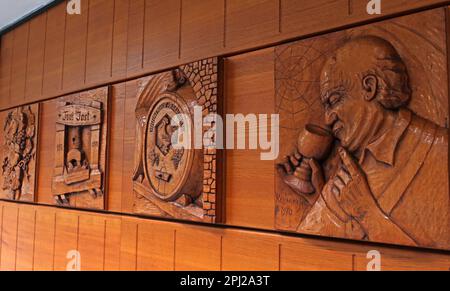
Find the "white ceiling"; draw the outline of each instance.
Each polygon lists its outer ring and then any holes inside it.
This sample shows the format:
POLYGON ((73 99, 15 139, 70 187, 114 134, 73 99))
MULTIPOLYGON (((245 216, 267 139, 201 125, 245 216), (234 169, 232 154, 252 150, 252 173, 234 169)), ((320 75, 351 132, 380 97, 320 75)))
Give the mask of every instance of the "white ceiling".
POLYGON ((51 2, 54 0, 0 0, 0 31, 24 17, 51 2))

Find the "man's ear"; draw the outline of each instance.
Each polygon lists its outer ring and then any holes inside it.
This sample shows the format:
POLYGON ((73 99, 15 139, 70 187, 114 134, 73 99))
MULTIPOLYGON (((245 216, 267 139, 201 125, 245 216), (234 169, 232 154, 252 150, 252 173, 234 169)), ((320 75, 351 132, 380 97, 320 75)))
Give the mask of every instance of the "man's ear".
POLYGON ((362 82, 362 86, 364 91, 363 95, 364 95, 365 100, 370 101, 374 99, 377 93, 378 82, 378 78, 374 75, 372 74, 368 74, 370 75, 364 76, 362 82))

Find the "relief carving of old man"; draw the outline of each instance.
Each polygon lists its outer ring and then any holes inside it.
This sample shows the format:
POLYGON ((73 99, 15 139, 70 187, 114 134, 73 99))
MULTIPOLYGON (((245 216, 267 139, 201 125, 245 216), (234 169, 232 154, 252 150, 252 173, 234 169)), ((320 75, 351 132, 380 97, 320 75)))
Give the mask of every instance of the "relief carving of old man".
POLYGON ((407 108, 411 95, 407 69, 402 59, 391 43, 379 37, 365 36, 352 39, 339 48, 325 63, 320 79, 321 100, 325 110, 325 122, 338 142, 337 151, 340 161, 334 174, 325 181, 321 164, 314 160, 309 161, 312 171, 312 184, 317 191, 309 196, 302 193, 296 185, 295 170, 303 158, 298 152, 289 157, 279 168, 283 180, 294 192, 305 197, 311 206, 298 227, 298 232, 409 245, 443 248, 450 248, 449 228, 448 151, 448 130, 419 116, 407 108))

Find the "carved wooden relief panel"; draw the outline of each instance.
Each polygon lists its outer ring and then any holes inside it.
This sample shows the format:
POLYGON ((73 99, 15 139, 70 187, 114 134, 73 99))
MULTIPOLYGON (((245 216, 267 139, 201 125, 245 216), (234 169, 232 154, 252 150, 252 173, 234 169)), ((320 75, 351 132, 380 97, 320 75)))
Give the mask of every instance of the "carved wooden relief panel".
POLYGON ((103 209, 104 205, 107 139, 108 129, 108 105, 109 87, 101 88, 64 97, 58 100, 56 116, 55 165, 52 186, 53 193, 56 203, 60 205, 82 208, 103 209))
MULTIPOLYGON (((146 78, 141 82, 136 110, 137 130, 136 166, 133 177, 135 197, 134 204, 134 212, 142 214, 205 222, 216 222, 219 216, 218 181, 218 171, 217 167, 218 153, 216 149, 179 146, 173 144, 172 137, 176 131, 187 132, 183 138, 192 138, 194 123, 194 117, 195 107, 201 119, 211 114, 218 112, 218 96, 219 92, 218 83, 218 58, 212 58, 182 66, 173 70, 146 78), (181 115, 186 116, 186 120, 178 122, 174 120, 181 115)), ((208 127, 200 125, 200 131, 202 135, 207 132, 208 127)))
POLYGON ((0 117, 3 133, 0 138, 2 166, 2 176, 0 194, 0 198, 10 200, 34 202, 35 187, 36 179, 36 167, 38 140, 39 110, 39 104, 32 105, 15 108, 1 113, 0 117))
POLYGON ((448 75, 444 9, 438 9, 413 15, 276 47, 276 103, 281 122, 280 145, 281 154, 277 163, 275 224, 278 229, 311 234, 442 249, 450 249, 449 219, 448 150, 448 75))

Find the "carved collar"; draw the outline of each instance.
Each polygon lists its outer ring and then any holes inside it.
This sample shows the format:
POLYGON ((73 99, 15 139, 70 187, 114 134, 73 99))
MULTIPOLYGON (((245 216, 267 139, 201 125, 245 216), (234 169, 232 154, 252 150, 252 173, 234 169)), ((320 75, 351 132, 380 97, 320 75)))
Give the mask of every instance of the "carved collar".
POLYGON ((405 109, 400 109, 398 116, 394 123, 393 127, 387 131, 377 139, 366 147, 361 156, 360 163, 361 165, 363 162, 366 154, 366 150, 369 150, 373 155, 377 161, 382 162, 391 166, 394 166, 395 156, 395 151, 400 140, 403 134, 411 122, 412 114, 409 110, 405 109))

